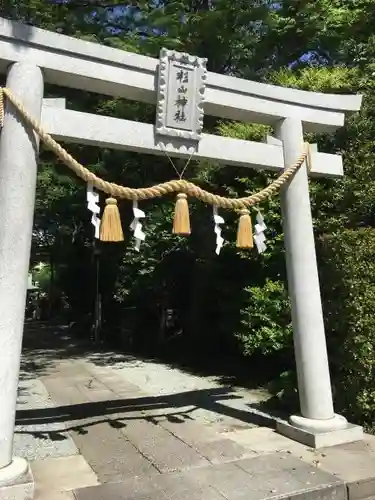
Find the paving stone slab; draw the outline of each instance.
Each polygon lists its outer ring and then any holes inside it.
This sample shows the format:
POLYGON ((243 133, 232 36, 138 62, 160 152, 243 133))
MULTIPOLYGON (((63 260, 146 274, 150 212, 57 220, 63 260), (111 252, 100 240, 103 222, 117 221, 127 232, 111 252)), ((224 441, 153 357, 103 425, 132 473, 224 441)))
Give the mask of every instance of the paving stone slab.
MULTIPOLYGON (((251 458, 234 462, 238 466, 247 472, 254 475, 261 474, 270 474, 281 471, 296 471, 299 473, 303 470, 309 470, 314 475, 320 472, 317 468, 306 464, 301 460, 286 453, 278 453, 274 454, 269 454, 258 456, 255 458, 251 458)), ((335 480, 340 482, 339 479, 335 479, 332 475, 323 472, 319 475, 323 476, 327 479, 335 480)))
POLYGON ((112 391, 116 394, 121 397, 133 397, 142 396, 146 394, 136 385, 129 382, 118 374, 112 367, 98 367, 92 363, 87 362, 84 366, 87 371, 92 375, 97 378, 112 391))
POLYGON ((186 443, 192 445, 196 446, 200 444, 221 439, 222 435, 215 430, 214 426, 202 422, 198 422, 188 419, 184 419, 182 416, 172 417, 167 416, 163 418, 157 419, 159 425, 186 443))
POLYGON ((228 434, 229 438, 239 443, 243 443, 245 447, 249 448, 260 454, 279 453, 287 453, 291 456, 301 459, 306 463, 339 478, 347 483, 349 499, 357 500, 375 496, 375 436, 367 435, 361 441, 315 450, 277 434, 273 430, 265 428, 259 428, 246 431, 241 431, 228 434))
MULTIPOLYGON (((42 380, 52 398, 55 402, 57 406, 68 405, 73 405, 83 403, 89 401, 81 392, 76 385, 76 378, 74 377, 70 380, 65 379, 61 377, 43 377, 42 380)), ((90 378, 88 378, 86 383, 90 383, 90 378)))
POLYGON ((94 402, 109 402, 117 399, 119 397, 101 382, 94 378, 91 378, 89 382, 79 382, 74 385, 82 394, 85 401, 94 402))
POLYGON ((348 500, 361 500, 368 499, 375 496, 375 469, 373 472, 374 477, 369 479, 365 479, 347 484, 348 492, 348 500))
POLYGON ((111 400, 117 398, 116 394, 112 391, 100 380, 85 370, 83 366, 79 366, 76 370, 76 374, 70 374, 67 376, 53 376, 43 377, 43 381, 55 400, 61 403, 71 404, 82 401, 99 401, 105 399, 111 400), (71 398, 65 399, 73 387, 83 394, 80 399, 78 392, 75 400, 72 401, 71 398), (103 393, 105 394, 103 398, 103 393))
POLYGON ((279 454, 274 454, 270 455, 266 455, 252 459, 248 459, 235 462, 236 465, 244 470, 249 474, 251 479, 252 489, 257 491, 259 498, 267 498, 272 496, 281 497, 293 497, 295 496, 312 499, 328 499, 346 500, 346 488, 344 482, 338 478, 326 472, 305 463, 303 461, 289 455, 279 454))
MULTIPOLYGON (((328 448, 316 452, 314 460, 318 461, 321 468, 339 477, 349 483, 353 483, 371 479, 375 480, 375 436, 371 436, 367 435, 363 441, 355 442, 328 448)), ((311 456, 303 456, 304 460, 311 461, 311 456)), ((372 494, 375 495, 375 489, 372 494)))
POLYGON ((33 500, 75 500, 75 497, 73 491, 61 491, 53 492, 49 491, 49 492, 40 493, 36 493, 36 495, 33 500))
POLYGON ((201 486, 210 485, 214 487, 224 498, 237 499, 247 494, 251 491, 251 483, 250 478, 246 471, 241 469, 232 463, 224 463, 226 464, 213 465, 209 467, 204 467, 189 471, 185 471, 185 475, 201 486))
POLYGON ((18 484, 10 486, 0 486, 0 500, 34 500, 34 485, 32 481, 28 481, 23 484, 18 484))
POLYGON ((167 500, 171 499, 180 500, 214 500, 218 499, 235 500, 258 500, 290 498, 301 500, 346 500, 346 489, 344 483, 326 473, 322 473, 307 465, 292 459, 270 456, 268 465, 266 460, 251 459, 237 462, 196 468, 178 473, 161 475, 147 478, 134 478, 120 483, 103 485, 98 487, 75 490, 76 500, 167 500))
POLYGON ((37 495, 45 495, 48 493, 52 494, 53 492, 57 493, 63 490, 71 490, 75 488, 82 488, 88 486, 99 485, 97 476, 86 461, 80 454, 75 456, 45 459, 31 462, 31 468, 34 478, 37 495))
POLYGON ((242 446, 228 439, 219 439, 221 440, 209 441, 211 442, 196 443, 195 446, 199 453, 213 463, 218 463, 237 460, 251 456, 255 456, 257 455, 250 450, 247 450, 242 446))
POLYGON ((78 432, 70 432, 78 448, 82 454, 98 476, 100 482, 117 481, 122 480, 135 475, 142 475, 142 476, 159 473, 150 460, 141 454, 125 437, 118 428, 111 427, 114 425, 123 425, 106 418, 105 421, 94 425, 86 426, 78 432))
POLYGON ((209 461, 196 450, 185 443, 160 426, 145 420, 129 421, 127 427, 121 430, 131 442, 143 455, 149 459, 160 472, 165 472, 182 470, 190 467, 194 467, 204 465, 208 465, 209 461))
POLYGON ((309 498, 333 498, 345 500, 346 496, 346 489, 343 482, 327 473, 318 470, 293 457, 274 455, 266 455, 266 456, 242 460, 230 463, 215 465, 209 468, 202 469, 186 472, 202 484, 211 484, 226 498, 230 500, 239 500, 243 498, 248 498, 259 500, 274 497, 278 498, 304 495, 309 498))
POLYGON ((159 476, 157 483, 146 480, 133 481, 132 483, 111 483, 97 487, 75 490, 75 494, 76 500, 224 500, 222 496, 213 488, 209 486, 201 487, 191 483, 187 484, 182 481, 180 477, 176 477, 167 483, 163 476, 159 476))
POLYGON ((274 429, 267 427, 260 427, 256 428, 243 430, 243 429, 227 433, 226 437, 250 449, 259 454, 265 454, 288 451, 299 458, 309 449, 306 446, 291 440, 277 433, 274 429))

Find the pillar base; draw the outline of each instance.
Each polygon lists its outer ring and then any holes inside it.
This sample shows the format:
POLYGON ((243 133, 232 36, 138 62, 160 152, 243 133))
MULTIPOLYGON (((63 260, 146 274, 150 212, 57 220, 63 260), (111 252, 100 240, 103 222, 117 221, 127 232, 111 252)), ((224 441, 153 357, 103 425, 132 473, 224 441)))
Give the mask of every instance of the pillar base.
POLYGON ((359 426, 348 423, 345 418, 339 415, 335 415, 332 419, 326 420, 319 420, 309 419, 299 416, 291 416, 290 423, 283 421, 278 421, 276 428, 277 432, 293 440, 315 449, 324 448, 357 441, 361 441, 364 437, 363 428, 359 426))
POLYGON ((315 419, 311 419, 303 417, 298 415, 294 415, 290 417, 290 421, 291 425, 300 429, 308 432, 317 433, 330 432, 339 430, 346 429, 348 425, 346 418, 340 415, 335 414, 333 418, 325 420, 315 419))
POLYGON ((32 500, 34 497, 34 481, 28 462, 22 458, 14 457, 11 463, 7 466, 0 469, 0 500, 32 500))

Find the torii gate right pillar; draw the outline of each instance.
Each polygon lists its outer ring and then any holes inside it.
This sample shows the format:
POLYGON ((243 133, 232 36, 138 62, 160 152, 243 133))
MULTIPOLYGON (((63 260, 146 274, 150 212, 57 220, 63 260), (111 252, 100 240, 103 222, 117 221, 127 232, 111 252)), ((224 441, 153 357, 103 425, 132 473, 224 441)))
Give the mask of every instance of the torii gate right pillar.
MULTIPOLYGON (((279 432, 315 448, 333 445, 364 438, 362 428, 348 424, 345 418, 334 413, 332 394, 322 308, 310 202, 307 167, 306 162, 281 193, 288 285, 291 302, 295 355, 298 379, 298 387, 301 415, 290 417, 290 424, 281 423, 277 425, 279 432)), ((286 118, 278 123, 275 130, 276 136, 283 144, 285 166, 292 164, 300 153, 303 143, 303 129, 301 121, 295 118, 286 118)))

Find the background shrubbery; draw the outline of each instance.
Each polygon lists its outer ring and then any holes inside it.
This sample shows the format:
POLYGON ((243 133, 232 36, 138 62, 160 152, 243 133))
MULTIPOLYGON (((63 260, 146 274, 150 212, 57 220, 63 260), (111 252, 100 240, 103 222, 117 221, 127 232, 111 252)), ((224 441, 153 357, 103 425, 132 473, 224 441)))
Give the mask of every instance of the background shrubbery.
POLYGON ((322 254, 321 279, 323 289, 324 307, 332 370, 334 375, 335 392, 337 404, 354 420, 364 422, 371 426, 375 421, 375 317, 374 313, 375 295, 375 228, 345 230, 322 238, 321 250, 322 254))

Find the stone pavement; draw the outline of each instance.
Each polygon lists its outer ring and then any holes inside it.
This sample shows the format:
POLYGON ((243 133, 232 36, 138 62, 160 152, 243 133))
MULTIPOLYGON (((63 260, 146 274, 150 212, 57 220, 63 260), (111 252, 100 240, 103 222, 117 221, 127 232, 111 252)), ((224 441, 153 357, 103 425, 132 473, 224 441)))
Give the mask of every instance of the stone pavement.
POLYGON ((220 499, 235 500, 245 498, 256 499, 298 496, 345 499, 348 493, 353 500, 375 496, 375 437, 367 436, 365 441, 336 447, 317 452, 274 433, 272 418, 256 411, 254 404, 268 397, 265 392, 224 387, 212 377, 197 377, 159 363, 141 360, 113 352, 94 352, 90 346, 74 341, 62 331, 41 327, 28 330, 25 336, 19 391, 14 453, 30 460, 36 486, 35 500, 113 500, 220 499))

